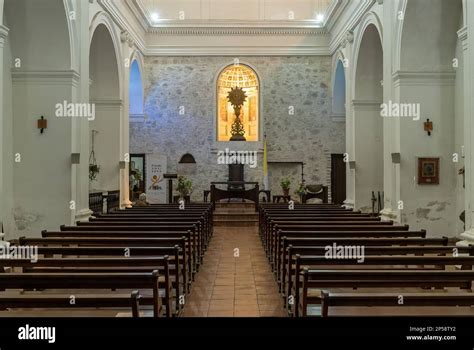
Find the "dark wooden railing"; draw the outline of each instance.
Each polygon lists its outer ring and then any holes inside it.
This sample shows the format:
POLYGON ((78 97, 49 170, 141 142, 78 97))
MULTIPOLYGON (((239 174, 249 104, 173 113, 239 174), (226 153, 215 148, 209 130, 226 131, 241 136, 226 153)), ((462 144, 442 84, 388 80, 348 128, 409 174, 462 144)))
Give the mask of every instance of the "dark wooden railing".
POLYGON ((106 213, 119 209, 120 205, 120 190, 115 190, 117 191, 95 192, 89 194, 89 208, 93 213, 95 215, 106 213), (104 201, 106 205, 104 209, 104 207, 104 201))
POLYGON ((101 192, 95 192, 93 193, 89 193, 89 208, 93 213, 93 215, 102 214, 103 212, 103 193, 101 192))
POLYGON ((231 198, 241 199, 243 202, 245 199, 253 201, 255 204, 255 210, 258 211, 259 197, 259 186, 258 182, 251 182, 231 181, 226 182, 212 182, 210 194, 211 194, 211 201, 215 209, 215 202, 223 199, 227 199, 230 201, 231 198), (223 185, 227 186, 227 189, 220 189, 216 187, 218 185, 223 185), (246 190, 244 185, 249 185, 254 186, 252 189, 246 190))
POLYGON ((119 209, 120 205, 120 191, 118 190, 114 191, 109 191, 107 197, 107 211, 108 213, 115 210, 119 209))

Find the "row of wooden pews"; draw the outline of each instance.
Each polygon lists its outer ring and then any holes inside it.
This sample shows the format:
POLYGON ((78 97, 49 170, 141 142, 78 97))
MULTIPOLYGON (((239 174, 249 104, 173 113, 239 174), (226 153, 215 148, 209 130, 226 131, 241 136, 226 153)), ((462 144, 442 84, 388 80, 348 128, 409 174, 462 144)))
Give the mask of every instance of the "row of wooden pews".
POLYGON ((77 222, 76 226, 61 226, 59 231, 41 231, 41 237, 21 237, 9 244, 18 249, 36 249, 37 259, 18 258, 0 259, 4 273, 0 275, 0 316, 46 315, 55 309, 59 310, 58 315, 65 316, 78 310, 89 316, 100 315, 127 315, 131 312, 134 317, 151 314, 155 317, 164 316, 168 317, 179 316, 182 311, 196 274, 199 270, 213 231, 212 222, 213 210, 211 204, 187 204, 185 210, 181 210, 178 204, 130 208, 90 218, 88 222, 77 222))
POLYGON ((330 204, 296 205, 291 209, 288 204, 261 204, 259 210, 260 237, 290 316, 389 315, 407 312, 409 307, 417 313, 430 312, 434 309, 444 315, 438 307, 452 307, 444 309, 447 314, 460 312, 471 313, 470 307, 474 304, 474 296, 471 291, 474 274, 472 267, 474 263, 474 247, 464 247, 449 245, 448 238, 427 238, 424 230, 410 230, 407 225, 400 226, 390 221, 383 221, 377 217, 330 204))

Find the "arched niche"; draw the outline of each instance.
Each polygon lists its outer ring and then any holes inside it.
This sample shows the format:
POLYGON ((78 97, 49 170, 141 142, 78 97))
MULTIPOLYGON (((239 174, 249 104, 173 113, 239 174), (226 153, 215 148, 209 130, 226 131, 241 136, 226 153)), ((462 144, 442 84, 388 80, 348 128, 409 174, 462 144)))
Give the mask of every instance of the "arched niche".
POLYGON ((240 63, 229 65, 223 68, 219 74, 216 83, 217 113, 216 117, 217 133, 217 141, 222 142, 229 141, 232 135, 231 130, 232 124, 235 118, 234 110, 227 97, 232 88, 239 87, 245 91, 247 98, 242 108, 240 118, 244 126, 246 141, 259 141, 260 120, 259 116, 260 106, 260 83, 258 75, 253 68, 245 64, 240 63))
POLYGON ((94 135, 94 150, 98 166, 101 168, 96 181, 91 182, 91 188, 97 190, 118 190, 120 186, 119 168, 120 154, 120 142, 122 103, 120 96, 120 80, 118 59, 116 54, 117 50, 111 33, 106 24, 100 23, 95 27, 90 44, 90 99, 95 106, 96 114, 95 119, 90 122, 90 133, 94 135))
POLYGON ((380 32, 374 23, 368 23, 363 32, 358 46, 354 86, 354 99, 352 103, 353 115, 355 166, 355 207, 363 211, 372 211, 371 192, 383 191, 384 174, 383 137, 383 119, 380 115, 380 106, 383 101, 383 50, 380 32))
POLYGON ((345 117, 346 113, 346 81, 344 63, 340 60, 338 60, 334 77, 333 92, 332 109, 334 117, 335 116, 345 117))
POLYGON ((143 116, 144 102, 144 95, 142 75, 139 64, 137 60, 133 60, 130 70, 130 77, 129 100, 129 113, 131 117, 139 117, 143 116))

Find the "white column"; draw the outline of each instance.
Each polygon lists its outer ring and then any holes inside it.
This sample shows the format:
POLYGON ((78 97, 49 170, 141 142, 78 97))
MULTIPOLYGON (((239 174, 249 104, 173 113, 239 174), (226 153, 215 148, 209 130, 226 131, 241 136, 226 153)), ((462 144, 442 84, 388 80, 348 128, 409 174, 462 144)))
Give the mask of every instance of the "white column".
POLYGON ((353 63, 355 59, 349 55, 352 53, 353 34, 351 33, 346 36, 351 40, 346 40, 344 49, 346 54, 345 60, 346 66, 345 72, 346 86, 346 99, 345 103, 346 119, 346 153, 348 157, 346 164, 346 199, 344 203, 345 208, 353 209, 355 201, 355 171, 352 167, 355 158, 354 149, 355 149, 354 142, 354 112, 352 104, 353 97, 351 88, 352 84, 352 73, 355 68, 353 63))
POLYGON ((122 48, 123 56, 126 61, 119 69, 123 69, 123 80, 122 84, 123 88, 123 94, 122 98, 123 102, 123 106, 121 114, 120 127, 120 161, 122 165, 120 169, 120 208, 124 208, 131 207, 129 183, 129 167, 130 163, 129 138, 129 117, 130 109, 129 107, 130 103, 129 99, 130 79, 131 57, 133 50, 133 40, 129 37, 124 37, 122 34, 122 48))
POLYGON ((465 232, 461 235, 462 241, 457 244, 462 245, 474 244, 474 216, 473 212, 474 208, 474 142, 470 141, 474 133, 474 102, 471 95, 474 91, 474 69, 470 66, 469 62, 473 62, 474 58, 474 4, 470 1, 466 1, 465 5, 467 13, 467 22, 469 26, 462 29, 458 32, 460 38, 463 46, 464 60, 465 64, 464 69, 464 126, 465 168, 465 232))
MULTIPOLYGON (((3 176, 4 170, 4 153, 3 144, 4 140, 3 136, 4 130, 4 119, 3 110, 0 113, 2 114, 0 118, 0 194, 2 194, 2 198, 0 198, 0 233, 3 233, 1 226, 3 223, 5 218, 4 215, 6 208, 4 208, 4 201, 3 197, 4 193, 4 180, 3 176)), ((4 84, 3 69, 4 63, 3 59, 4 55, 4 46, 6 39, 8 35, 8 28, 0 24, 0 109, 4 108, 4 103, 3 99, 4 93, 4 84)), ((4 22, 3 21, 3 0, 0 0, 0 23, 4 22)))
MULTIPOLYGON (((382 220, 388 220, 399 221, 400 217, 398 207, 398 203, 400 196, 400 190, 397 186, 400 170, 400 166, 392 161, 392 153, 400 153, 399 134, 399 121, 395 118, 383 118, 383 146, 384 152, 383 156, 384 162, 383 181, 384 198, 383 209, 381 213, 382 220)), ((396 101, 393 83, 392 65, 395 49, 394 44, 396 44, 392 39, 395 34, 394 30, 396 27, 397 17, 395 16, 397 3, 391 1, 384 3, 383 10, 383 20, 384 24, 383 41, 383 59, 384 79, 383 81, 384 103, 392 102, 396 101)))
MULTIPOLYGON (((77 118, 81 120, 73 121, 73 139, 76 138, 73 143, 73 153, 80 153, 80 164, 74 165, 72 170, 73 186, 73 196, 76 202, 76 208, 74 221, 86 221, 93 214, 89 207, 89 166, 88 162, 89 156, 89 121, 85 119, 77 118)), ((76 50, 78 65, 78 70, 80 73, 79 84, 77 90, 77 102, 82 103, 90 103, 89 98, 89 35, 89 2, 77 2, 77 19, 76 23, 78 36, 76 46, 80 50, 76 50)))

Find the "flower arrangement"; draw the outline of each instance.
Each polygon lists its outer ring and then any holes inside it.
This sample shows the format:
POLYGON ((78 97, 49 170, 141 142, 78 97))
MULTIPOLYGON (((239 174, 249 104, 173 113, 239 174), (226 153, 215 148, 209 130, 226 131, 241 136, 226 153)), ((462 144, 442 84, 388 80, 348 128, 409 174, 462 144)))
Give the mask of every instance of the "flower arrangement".
POLYGON ((184 197, 189 195, 192 191, 192 181, 188 179, 184 176, 178 176, 177 191, 179 192, 180 196, 184 198, 184 197))

